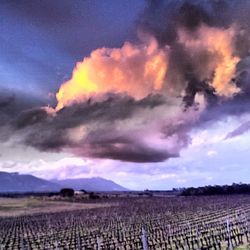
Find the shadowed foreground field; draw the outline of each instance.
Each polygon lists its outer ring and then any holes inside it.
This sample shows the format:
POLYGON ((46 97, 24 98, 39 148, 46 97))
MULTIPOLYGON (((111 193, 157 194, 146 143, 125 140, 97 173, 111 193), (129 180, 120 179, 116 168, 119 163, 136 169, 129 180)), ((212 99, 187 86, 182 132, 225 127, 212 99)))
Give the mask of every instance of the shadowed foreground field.
POLYGON ((13 199, 0 199, 0 249, 108 249, 154 249, 185 250, 198 249, 203 250, 214 249, 236 249, 241 250, 249 249, 250 235, 250 196, 245 195, 237 196, 185 197, 154 197, 114 198, 97 200, 91 203, 73 203, 62 201, 51 201, 31 198, 13 199))
POLYGON ((31 215, 43 213, 51 213, 76 210, 97 208, 110 206, 117 205, 112 203, 79 203, 59 201, 52 201, 44 200, 36 198, 0 198, 0 217, 11 217, 16 216, 31 215))

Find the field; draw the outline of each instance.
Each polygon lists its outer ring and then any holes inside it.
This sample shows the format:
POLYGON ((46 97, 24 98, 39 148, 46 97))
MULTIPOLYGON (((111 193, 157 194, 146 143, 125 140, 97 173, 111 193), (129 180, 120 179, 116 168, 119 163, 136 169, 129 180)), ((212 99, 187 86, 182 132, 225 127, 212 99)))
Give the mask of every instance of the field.
POLYGON ((50 201, 41 199, 33 198, 0 198, 0 217, 15 217, 19 216, 39 214, 46 213, 52 213, 79 210, 97 208, 110 206, 114 206, 116 204, 104 202, 100 203, 80 203, 60 201, 50 201))
POLYGON ((4 198, 0 199, 0 249, 109 249, 171 249, 175 250, 208 249, 250 249, 250 196, 244 195, 237 196, 185 197, 132 197, 101 199, 93 201, 78 202, 52 201, 35 198, 8 199, 4 198))

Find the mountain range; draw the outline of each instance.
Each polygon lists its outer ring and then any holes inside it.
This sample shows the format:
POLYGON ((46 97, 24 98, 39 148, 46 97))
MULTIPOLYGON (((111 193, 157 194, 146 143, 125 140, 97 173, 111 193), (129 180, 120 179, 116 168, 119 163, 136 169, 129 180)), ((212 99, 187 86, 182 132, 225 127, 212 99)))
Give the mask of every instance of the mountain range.
POLYGON ((83 189, 87 191, 127 191, 129 190, 125 188, 110 180, 98 177, 95 177, 91 178, 87 178, 73 179, 57 180, 53 180, 52 179, 53 183, 59 184, 61 186, 65 187, 72 188, 75 190, 79 190, 83 189))
POLYGON ((41 192, 54 191, 58 191, 62 188, 72 188, 75 190, 79 190, 83 189, 87 191, 127 191, 127 189, 121 186, 110 180, 107 180, 103 178, 98 177, 90 178, 72 179, 58 180, 47 180, 30 175, 26 174, 20 174, 16 172, 12 173, 4 172, 0 172, 0 193, 23 192, 41 192))

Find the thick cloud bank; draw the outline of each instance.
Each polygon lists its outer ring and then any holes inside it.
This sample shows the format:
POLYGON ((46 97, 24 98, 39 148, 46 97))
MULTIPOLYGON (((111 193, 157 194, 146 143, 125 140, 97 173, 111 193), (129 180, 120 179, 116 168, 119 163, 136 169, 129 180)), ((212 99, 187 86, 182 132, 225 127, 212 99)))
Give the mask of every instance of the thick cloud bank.
MULTIPOLYGON (((160 162, 179 155, 181 150, 189 145, 191 130, 208 124, 230 115, 235 116, 248 113, 249 97, 250 92, 249 79, 249 16, 250 4, 246 1, 148 1, 146 8, 137 19, 138 39, 137 43, 127 42, 120 48, 100 48, 92 52, 90 56, 77 63, 70 79, 62 84, 56 95, 57 101, 55 108, 42 106, 35 101, 16 101, 19 97, 8 94, 0 96, 1 136, 5 140, 10 140, 45 151, 69 152, 77 156, 112 159, 135 162, 160 162)), ((227 136, 227 139, 249 130, 249 122, 227 136)))

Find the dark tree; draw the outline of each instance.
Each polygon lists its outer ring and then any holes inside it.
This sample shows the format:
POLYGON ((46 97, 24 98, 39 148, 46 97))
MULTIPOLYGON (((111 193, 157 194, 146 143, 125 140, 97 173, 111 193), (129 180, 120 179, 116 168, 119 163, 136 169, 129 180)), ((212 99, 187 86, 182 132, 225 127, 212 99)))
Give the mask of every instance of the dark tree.
POLYGON ((68 188, 64 188, 60 190, 60 195, 63 197, 73 197, 74 195, 74 189, 68 188))
POLYGON ((101 197, 93 192, 92 191, 89 195, 89 198, 92 199, 97 199, 101 197))

